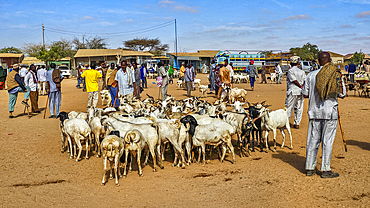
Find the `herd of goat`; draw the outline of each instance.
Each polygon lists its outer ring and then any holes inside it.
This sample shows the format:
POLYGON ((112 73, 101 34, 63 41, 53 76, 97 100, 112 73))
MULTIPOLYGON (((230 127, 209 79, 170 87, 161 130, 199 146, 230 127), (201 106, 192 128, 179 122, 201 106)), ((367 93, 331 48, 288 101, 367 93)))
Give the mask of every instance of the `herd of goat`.
POLYGON ((269 150, 268 143, 268 132, 273 130, 274 138, 274 151, 276 151, 276 130, 280 130, 283 136, 282 149, 284 145, 285 139, 284 129, 287 129, 290 137, 290 148, 293 148, 290 127, 286 109, 281 109, 270 112, 265 102, 251 104, 245 101, 242 103, 239 98, 230 103, 219 100, 212 104, 208 102, 195 97, 177 101, 173 97, 169 97, 165 100, 156 100, 148 94, 146 99, 129 101, 121 99, 119 108, 108 107, 103 109, 97 108, 91 108, 84 112, 62 112, 57 116, 60 120, 60 129, 62 140, 62 147, 61 152, 68 151, 71 158, 75 158, 79 162, 83 148, 82 143, 86 144, 86 159, 89 159, 90 145, 94 143, 97 158, 102 155, 104 162, 104 173, 102 185, 107 182, 107 171, 110 170, 110 178, 113 179, 113 173, 112 166, 114 166, 115 182, 118 187, 121 174, 121 163, 123 163, 123 177, 127 175, 127 163, 131 172, 131 159, 136 155, 139 171, 139 175, 143 176, 140 158, 142 150, 145 150, 145 160, 143 166, 148 164, 149 154, 153 162, 153 171, 157 171, 158 166, 163 169, 164 153, 168 142, 173 147, 174 155, 174 161, 172 165, 184 168, 196 159, 194 154, 198 155, 197 162, 205 164, 206 148, 214 148, 218 153, 221 163, 224 159, 227 152, 232 155, 232 163, 235 163, 235 156, 232 138, 236 134, 241 157, 250 155, 249 150, 255 151, 255 143, 259 142, 261 153, 264 147, 262 134, 265 130, 265 151, 269 150), (247 108, 242 106, 248 104, 247 108))

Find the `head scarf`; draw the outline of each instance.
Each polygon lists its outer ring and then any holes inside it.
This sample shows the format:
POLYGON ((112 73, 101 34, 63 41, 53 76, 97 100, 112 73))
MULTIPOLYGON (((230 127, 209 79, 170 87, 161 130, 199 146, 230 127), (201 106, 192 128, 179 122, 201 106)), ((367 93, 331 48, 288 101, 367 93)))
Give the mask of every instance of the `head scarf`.
POLYGON ((340 68, 339 68, 332 63, 331 62, 326 64, 325 64, 321 70, 317 73, 316 78, 316 88, 320 97, 322 101, 326 100, 330 98, 335 98, 342 92, 341 79, 341 73, 340 68))

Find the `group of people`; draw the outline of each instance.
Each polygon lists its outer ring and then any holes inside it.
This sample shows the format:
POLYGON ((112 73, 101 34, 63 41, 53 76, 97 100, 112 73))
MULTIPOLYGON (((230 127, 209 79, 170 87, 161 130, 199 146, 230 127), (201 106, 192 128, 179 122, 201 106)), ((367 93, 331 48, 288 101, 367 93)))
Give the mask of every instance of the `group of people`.
POLYGON ((58 69, 58 73, 53 73, 56 68, 56 64, 52 63, 47 71, 45 65, 38 69, 37 70, 35 65, 31 64, 28 71, 26 67, 20 68, 18 64, 14 64, 11 68, 9 73, 6 79, 6 85, 8 90, 9 96, 9 103, 8 107, 9 111, 9 118, 14 118, 13 114, 15 105, 18 97, 18 92, 24 92, 24 99, 21 103, 26 107, 30 107, 27 100, 31 100, 31 107, 32 113, 40 113, 38 106, 38 95, 45 95, 46 88, 47 90, 49 101, 49 109, 51 114, 51 118, 56 117, 55 115, 58 115, 60 111, 61 101, 61 87, 60 83, 63 79, 63 76, 58 69))

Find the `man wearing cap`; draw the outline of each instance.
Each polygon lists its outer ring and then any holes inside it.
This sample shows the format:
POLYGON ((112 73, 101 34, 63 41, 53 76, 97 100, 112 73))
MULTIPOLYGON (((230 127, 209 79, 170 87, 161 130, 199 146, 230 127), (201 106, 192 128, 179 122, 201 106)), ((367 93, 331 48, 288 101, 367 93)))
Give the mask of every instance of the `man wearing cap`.
POLYGON ((30 96, 30 88, 24 85, 18 73, 19 72, 19 68, 18 64, 14 64, 13 66, 13 70, 7 75, 6 79, 6 83, 9 95, 9 106, 8 104, 9 110, 9 118, 13 118, 15 117, 11 114, 14 112, 14 107, 16 103, 18 92, 25 92, 24 97, 24 101, 23 99, 22 104, 28 107, 29 107, 28 103, 27 102, 30 96))
POLYGON ((256 66, 254 65, 254 61, 252 60, 251 59, 250 63, 249 67, 248 65, 249 73, 250 84, 253 92, 254 88, 254 84, 256 76, 258 79, 258 74, 256 66))
POLYGON ((90 69, 84 71, 81 76, 83 78, 85 78, 86 88, 86 89, 88 93, 88 100, 87 109, 92 108, 90 107, 96 108, 98 100, 99 92, 99 88, 98 84, 99 78, 102 78, 102 74, 97 70, 93 69, 90 68, 90 69))
POLYGON ((287 93, 285 102, 285 106, 287 109, 287 113, 290 120, 294 108, 294 113, 295 115, 294 120, 294 124, 293 128, 299 129, 299 126, 302 118, 304 99, 303 101, 303 96, 301 92, 301 88, 303 87, 306 77, 305 72, 297 67, 298 63, 298 58, 294 57, 291 57, 290 61, 290 65, 293 67, 288 71, 287 76, 287 93))

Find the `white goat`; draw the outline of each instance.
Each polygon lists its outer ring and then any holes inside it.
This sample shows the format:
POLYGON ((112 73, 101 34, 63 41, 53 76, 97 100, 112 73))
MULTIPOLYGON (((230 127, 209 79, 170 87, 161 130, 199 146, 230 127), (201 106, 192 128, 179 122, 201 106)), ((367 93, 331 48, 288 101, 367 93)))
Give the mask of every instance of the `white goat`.
POLYGON ((91 133, 93 137, 95 140, 95 148, 97 153, 97 157, 100 157, 100 139, 105 133, 105 129, 101 124, 101 118, 97 117, 95 117, 95 110, 93 109, 92 108, 89 112, 89 125, 91 129, 91 133))
POLYGON ((72 119, 68 119, 64 121, 64 124, 63 131, 67 136, 70 147, 72 147, 71 137, 72 139, 73 137, 75 142, 73 146, 74 148, 74 155, 71 148, 71 158, 76 155, 76 145, 78 146, 79 150, 78 156, 77 156, 76 160, 78 163, 82 150, 81 140, 86 142, 86 157, 84 158, 89 159, 88 155, 89 151, 88 144, 90 140, 91 142, 91 129, 85 120, 80 118, 76 118, 72 119))
POLYGON ((231 90, 230 88, 229 97, 229 101, 232 103, 236 102, 235 101, 239 99, 243 99, 244 102, 246 102, 247 91, 243 89, 236 88, 232 88, 231 90))
POLYGON ((276 110, 270 113, 268 108, 263 107, 260 112, 260 116, 259 117, 263 118, 265 129, 266 127, 265 141, 266 139, 266 153, 268 150, 268 142, 267 140, 269 131, 273 131, 274 137, 274 150, 272 151, 276 152, 276 132, 279 127, 279 129, 283 137, 283 142, 281 146, 282 149, 284 147, 285 139, 284 126, 288 131, 290 139, 290 144, 291 142, 290 148, 293 149, 292 138, 290 127, 289 120, 286 109, 287 108, 276 110))
POLYGON ((180 90, 183 84, 183 81, 182 80, 178 80, 176 86, 177 84, 177 89, 180 90))
POLYGON ((140 131, 136 129, 131 130, 127 131, 124 137, 125 148, 125 156, 124 171, 123 176, 126 177, 127 175, 127 171, 126 169, 127 165, 128 155, 130 152, 133 156, 137 156, 137 160, 139 172, 139 176, 143 176, 140 160, 141 158, 141 153, 142 149, 145 145, 145 139, 140 131))
POLYGON ((199 85, 201 84, 198 85, 199 93, 201 96, 199 97, 207 97, 207 95, 208 85, 199 85))
POLYGON ((112 100, 110 93, 108 90, 101 90, 100 93, 102 101, 102 105, 111 106, 112 100))
POLYGON ((106 173, 108 169, 107 166, 108 160, 110 163, 110 171, 112 168, 112 162, 114 162, 115 182, 117 187, 118 185, 119 187, 119 179, 118 174, 120 174, 120 170, 119 172, 118 170, 120 162, 120 157, 121 157, 123 153, 124 147, 122 140, 122 139, 115 135, 107 135, 103 140, 101 144, 101 149, 104 160, 103 159, 104 167, 104 172, 102 181, 101 185, 105 185, 107 181, 106 177, 106 173))

